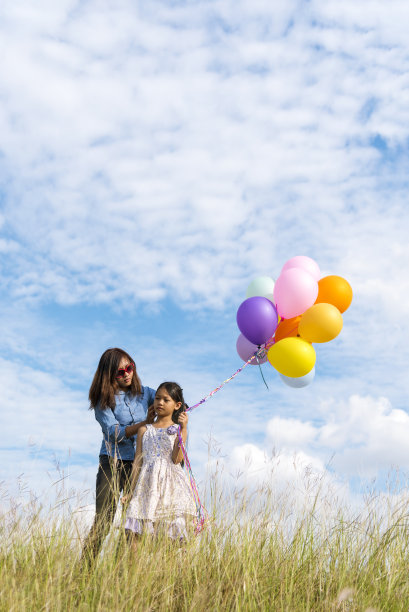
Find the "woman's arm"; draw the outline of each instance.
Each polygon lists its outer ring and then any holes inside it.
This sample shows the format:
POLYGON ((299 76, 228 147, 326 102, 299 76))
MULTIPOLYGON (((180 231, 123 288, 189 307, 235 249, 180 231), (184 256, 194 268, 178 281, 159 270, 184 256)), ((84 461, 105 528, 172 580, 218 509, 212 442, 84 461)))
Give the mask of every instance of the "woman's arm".
POLYGON ((153 405, 150 405, 147 414, 146 419, 138 423, 125 427, 125 434, 128 439, 138 433, 141 427, 145 427, 147 423, 148 424, 152 424, 154 422, 155 414, 153 405))
MULTIPOLYGON (((184 445, 186 444, 187 432, 188 416, 186 412, 183 412, 179 415, 178 422, 181 428, 181 435, 184 445)), ((180 447, 178 436, 175 441, 172 453, 172 460, 174 464, 180 463, 183 459, 183 453, 180 447)))
POLYGON ((137 434, 140 427, 153 422, 155 416, 153 406, 149 407, 146 419, 132 425, 125 426, 120 424, 116 418, 112 410, 108 409, 101 409, 98 405, 95 409, 95 417, 101 426, 104 437, 106 441, 112 444, 117 444, 121 442, 126 438, 129 438, 137 434))
POLYGON ((146 426, 141 426, 138 431, 137 440, 136 451, 135 456, 132 467, 131 476, 129 482, 127 494, 122 497, 122 502, 127 503, 131 499, 136 486, 142 464, 142 440, 143 436, 146 431, 146 426))
POLYGON ((149 387, 143 387, 143 394, 147 396, 148 406, 147 414, 146 418, 142 421, 133 425, 126 427, 125 432, 127 438, 131 437, 138 433, 140 427, 153 423, 155 418, 155 413, 153 404, 156 392, 155 390, 149 387))

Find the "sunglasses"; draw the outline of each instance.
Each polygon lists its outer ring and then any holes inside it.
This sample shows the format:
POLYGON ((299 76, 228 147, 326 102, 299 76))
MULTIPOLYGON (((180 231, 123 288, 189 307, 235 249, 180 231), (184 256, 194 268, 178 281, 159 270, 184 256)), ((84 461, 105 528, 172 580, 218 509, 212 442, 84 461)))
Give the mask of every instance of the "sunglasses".
POLYGON ((120 368, 117 370, 116 377, 117 379, 122 378, 126 375, 124 374, 129 374, 134 371, 135 365, 134 363, 130 363, 124 368, 120 368))

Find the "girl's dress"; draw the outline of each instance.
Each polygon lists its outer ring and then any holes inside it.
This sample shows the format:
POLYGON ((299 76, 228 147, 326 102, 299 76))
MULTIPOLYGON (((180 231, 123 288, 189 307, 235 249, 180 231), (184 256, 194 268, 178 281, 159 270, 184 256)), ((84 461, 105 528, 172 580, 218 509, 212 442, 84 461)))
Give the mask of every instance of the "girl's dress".
POLYGON ((191 516, 190 523, 196 515, 196 508, 194 500, 186 474, 180 464, 174 464, 172 460, 172 453, 177 433, 177 426, 171 426, 167 428, 157 428, 148 424, 142 439, 142 464, 135 490, 127 511, 125 529, 130 530, 138 534, 145 532, 154 534, 161 530, 174 539, 182 539, 187 537, 186 520, 191 516))

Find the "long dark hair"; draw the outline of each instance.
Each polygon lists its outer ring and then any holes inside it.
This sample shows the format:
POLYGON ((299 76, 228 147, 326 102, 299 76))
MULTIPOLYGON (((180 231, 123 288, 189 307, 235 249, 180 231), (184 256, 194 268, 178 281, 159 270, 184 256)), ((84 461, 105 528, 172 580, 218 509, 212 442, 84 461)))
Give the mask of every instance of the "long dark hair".
POLYGON ((178 422, 178 417, 180 413, 186 410, 188 406, 185 402, 183 394, 183 390, 178 383, 174 382, 168 382, 168 381, 160 384, 157 390, 158 391, 162 388, 164 388, 171 398, 177 403, 182 403, 179 409, 175 410, 172 416, 172 420, 176 423, 178 422))
MULTIPOLYGON (((135 363, 132 358, 125 350, 118 348, 109 348, 102 354, 89 391, 90 409, 94 409, 98 404, 101 409, 115 408, 115 393, 118 389, 116 381, 116 375, 120 363, 123 358, 127 359, 131 363, 135 363)), ((129 391, 133 396, 142 394, 142 385, 135 368, 133 374, 132 381, 129 387, 129 391)))

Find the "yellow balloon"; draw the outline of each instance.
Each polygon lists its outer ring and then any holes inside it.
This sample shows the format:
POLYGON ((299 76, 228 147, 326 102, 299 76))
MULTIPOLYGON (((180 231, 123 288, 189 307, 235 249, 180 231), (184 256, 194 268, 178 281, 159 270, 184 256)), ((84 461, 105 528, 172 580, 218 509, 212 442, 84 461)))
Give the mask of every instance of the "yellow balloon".
POLYGON ((331 304, 327 303, 320 303, 312 306, 302 315, 298 328, 298 332, 302 338, 308 342, 322 343, 327 342, 335 338, 341 332, 343 325, 343 318, 338 308, 331 304))
POLYGON ((267 357, 272 366, 280 373, 285 376, 295 378, 303 376, 309 373, 315 365, 316 358, 316 354, 314 349, 309 342, 297 337, 287 337, 274 344, 268 351, 267 357))

